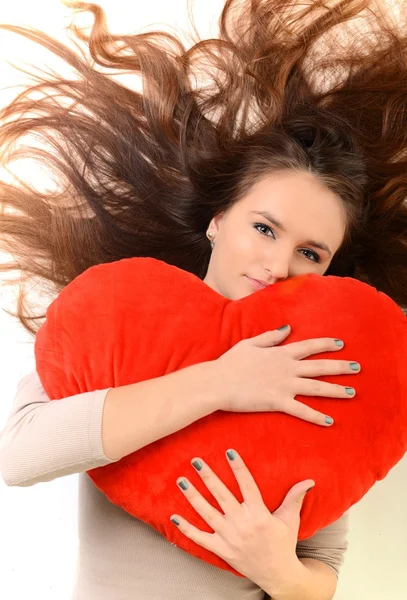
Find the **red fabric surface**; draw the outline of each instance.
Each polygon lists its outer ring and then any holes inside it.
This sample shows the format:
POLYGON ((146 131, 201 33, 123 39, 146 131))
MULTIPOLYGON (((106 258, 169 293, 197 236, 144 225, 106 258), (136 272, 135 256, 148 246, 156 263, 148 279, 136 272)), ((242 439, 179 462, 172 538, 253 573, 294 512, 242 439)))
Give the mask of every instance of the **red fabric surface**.
POLYGON ((202 530, 211 531, 175 486, 177 477, 187 476, 213 505, 218 505, 189 463, 194 456, 202 457, 242 502, 240 491, 225 457, 225 450, 232 447, 239 452, 254 476, 268 509, 274 511, 294 484, 308 478, 314 479, 317 485, 304 501, 299 539, 305 539, 337 519, 357 501, 402 458, 407 449, 407 370, 405 366, 407 351, 407 318, 391 299, 367 285, 352 279, 311 275, 282 282, 237 301, 231 301, 216 293, 195 276, 153 259, 133 258, 90 268, 66 287, 48 309, 46 322, 38 333, 35 348, 37 370, 47 393, 52 400, 92 390, 120 386, 160 376, 196 363, 217 358, 240 340, 289 323, 293 330, 285 343, 326 336, 344 339, 345 349, 312 357, 357 360, 363 366, 360 374, 320 378, 330 382, 356 387, 356 398, 342 400, 297 396, 299 400, 333 417, 336 424, 327 429, 281 413, 232 413, 219 411, 110 465, 89 471, 89 476, 111 501, 152 526, 171 542, 200 559, 224 569, 236 572, 221 559, 187 539, 169 520, 171 514, 178 513, 202 530))

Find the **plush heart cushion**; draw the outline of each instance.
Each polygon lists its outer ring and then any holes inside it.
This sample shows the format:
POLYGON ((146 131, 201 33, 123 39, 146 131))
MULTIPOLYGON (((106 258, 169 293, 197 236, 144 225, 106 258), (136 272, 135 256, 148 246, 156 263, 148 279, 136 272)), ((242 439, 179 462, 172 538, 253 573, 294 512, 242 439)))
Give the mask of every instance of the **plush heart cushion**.
POLYGON ((211 532, 210 528, 196 513, 176 486, 176 478, 187 475, 205 497, 217 507, 216 503, 189 462, 195 456, 202 457, 242 502, 240 491, 225 457, 225 450, 232 447, 240 453, 256 480, 269 510, 274 511, 294 484, 308 478, 315 479, 316 487, 306 498, 303 506, 299 539, 305 539, 337 519, 357 501, 402 458, 407 448, 407 318, 390 298, 367 285, 352 279, 311 275, 282 282, 237 301, 225 299, 193 275, 153 259, 135 258, 92 267, 66 287, 48 309, 46 321, 37 336, 35 349, 37 370, 47 393, 52 400, 92 390, 120 386, 160 376, 199 362, 215 359, 241 340, 289 323, 293 330, 285 343, 326 336, 345 340, 344 350, 317 356, 359 361, 363 367, 360 374, 322 378, 326 381, 356 387, 357 395, 349 400, 296 397, 313 408, 333 416, 335 424, 328 429, 281 413, 235 413, 219 411, 108 466, 89 471, 89 476, 111 501, 153 527, 174 544, 206 562, 234 572, 223 560, 190 541, 168 520, 172 513, 179 513, 200 529, 211 532))

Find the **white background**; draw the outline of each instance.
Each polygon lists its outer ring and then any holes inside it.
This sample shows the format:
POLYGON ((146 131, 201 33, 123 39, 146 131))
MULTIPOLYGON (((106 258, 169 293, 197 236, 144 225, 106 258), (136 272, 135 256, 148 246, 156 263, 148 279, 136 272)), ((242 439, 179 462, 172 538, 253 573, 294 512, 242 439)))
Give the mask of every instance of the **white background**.
MULTIPOLYGON (((44 600, 66 600, 70 598, 76 559, 77 477, 72 476, 28 488, 6 488, 0 477, 0 598, 7 600, 20 600, 40 597, 44 600)), ((405 573, 407 561, 407 460, 405 457, 383 482, 379 482, 363 500, 352 509, 350 544, 335 600, 405 600, 407 595, 405 573)), ((4 312, 0 310, 0 354, 1 374, 0 429, 5 422, 12 403, 17 383, 22 376, 34 368, 33 349, 32 343, 22 329, 4 312)), ((114 31, 131 32, 150 24, 164 26, 165 23, 186 28, 186 0, 138 2, 123 0, 100 0, 108 15, 110 28, 114 31)), ((64 28, 68 23, 69 10, 57 0, 21 0, 1 4, 0 22, 35 26, 66 42, 64 28)), ((6 65, 6 60, 20 64, 23 60, 41 66, 43 60, 52 65, 49 54, 39 53, 33 44, 23 41, 17 36, 0 32, 0 88, 20 82, 22 76, 6 65)), ((224 0, 197 0, 196 20, 201 34, 216 33, 215 23, 224 0)), ((13 297, 10 289, 0 289, 0 306, 9 306, 13 297)), ((0 103, 6 102, 15 93, 2 89, 0 103)))

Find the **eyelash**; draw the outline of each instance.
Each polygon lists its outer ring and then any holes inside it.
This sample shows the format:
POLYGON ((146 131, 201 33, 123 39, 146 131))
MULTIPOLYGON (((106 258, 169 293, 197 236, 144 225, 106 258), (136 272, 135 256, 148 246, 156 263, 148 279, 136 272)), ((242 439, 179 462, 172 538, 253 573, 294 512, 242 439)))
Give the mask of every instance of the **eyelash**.
MULTIPOLYGON (((269 232, 271 232, 273 240, 274 239, 276 239, 274 230, 269 226, 262 223, 256 223, 255 222, 254 227, 261 235, 267 236, 267 233, 263 233, 258 229, 261 228, 265 229, 269 232)), ((308 249, 303 249, 304 252, 308 252, 313 258, 310 258, 304 254, 303 255, 309 260, 318 264, 321 260, 319 255, 315 252, 308 249)))

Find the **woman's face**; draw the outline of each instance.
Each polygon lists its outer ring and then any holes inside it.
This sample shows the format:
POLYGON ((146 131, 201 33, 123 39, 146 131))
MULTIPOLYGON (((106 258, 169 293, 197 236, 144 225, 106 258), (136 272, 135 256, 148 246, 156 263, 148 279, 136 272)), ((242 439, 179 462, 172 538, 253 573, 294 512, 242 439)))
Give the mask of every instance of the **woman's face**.
POLYGON ((286 278, 309 273, 324 274, 343 240, 346 226, 346 215, 343 205, 338 196, 323 186, 313 175, 303 172, 286 171, 272 174, 258 181, 245 196, 225 212, 213 218, 207 230, 213 234, 214 247, 204 282, 221 295, 232 300, 237 300, 286 278))

